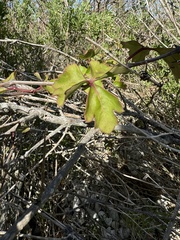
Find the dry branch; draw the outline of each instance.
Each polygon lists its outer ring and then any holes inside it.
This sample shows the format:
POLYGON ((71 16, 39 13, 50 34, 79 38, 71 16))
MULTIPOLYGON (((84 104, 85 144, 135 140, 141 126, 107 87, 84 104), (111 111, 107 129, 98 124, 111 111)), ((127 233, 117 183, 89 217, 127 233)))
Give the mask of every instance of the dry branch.
POLYGON ((70 55, 64 52, 54 48, 50 47, 46 45, 32 43, 30 42, 24 41, 17 39, 11 39, 5 38, 7 39, 0 39, 0 42, 3 42, 13 44, 17 44, 15 43, 20 44, 29 45, 35 47, 39 47, 44 48, 44 49, 53 51, 61 54, 64 55, 64 56, 69 58, 76 62, 80 62, 74 57, 73 57, 70 55))
POLYGON ((94 134, 98 131, 94 129, 90 129, 87 133, 82 139, 77 146, 77 148, 74 154, 73 155, 65 165, 58 171, 57 175, 50 183, 45 189, 45 190, 36 202, 29 207, 7 231, 4 236, 1 237, 0 240, 12 240, 29 222, 32 218, 38 211, 49 199, 54 193, 56 189, 60 183, 67 175, 74 165, 76 163, 83 153, 85 149, 85 146, 88 142, 94 135, 94 134))
POLYGON ((15 122, 16 123, 22 123, 33 118, 38 117, 43 121, 49 122, 55 124, 70 125, 68 126, 72 125, 85 127, 87 126, 84 122, 84 121, 78 118, 72 118, 64 116, 57 116, 50 113, 42 108, 31 107, 21 106, 15 103, 11 102, 2 102, 4 103, 0 103, 0 113, 4 113, 8 114, 11 110, 12 111, 16 113, 20 113, 24 115, 28 115, 29 116, 20 119, 15 122))

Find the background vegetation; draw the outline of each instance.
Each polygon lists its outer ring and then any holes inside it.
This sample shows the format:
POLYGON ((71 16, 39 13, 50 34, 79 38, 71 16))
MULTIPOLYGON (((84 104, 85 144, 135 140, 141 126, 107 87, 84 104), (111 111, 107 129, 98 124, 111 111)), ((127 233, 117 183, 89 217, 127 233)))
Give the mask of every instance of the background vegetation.
MULTIPOLYGON (((79 90, 70 98, 62 108, 57 107, 56 99, 43 89, 36 91, 39 85, 32 85, 31 92, 26 92, 27 86, 12 85, 6 93, 0 92, 0 158, 1 162, 0 189, 0 239, 107 239, 143 239, 180 239, 179 224, 179 217, 180 195, 179 189, 180 179, 180 167, 179 156, 180 150, 179 111, 180 103, 179 99, 180 87, 165 62, 162 60, 134 68, 136 74, 120 75, 121 81, 126 84, 126 89, 117 90, 107 79, 106 84, 110 91, 118 96, 124 107, 124 113, 118 116, 119 124, 113 134, 105 135, 98 131, 91 133, 91 138, 87 138, 87 133, 93 129, 93 123, 85 124, 83 115, 86 94, 79 90), (63 170, 62 166, 75 159, 78 153, 80 158, 72 164, 73 169, 67 171, 55 185, 49 185, 63 170), (28 208, 32 209, 31 221, 27 220, 18 225, 21 229, 13 231, 13 226, 17 226, 19 216, 24 217, 28 208), (142 80, 142 71, 147 71, 155 83, 142 80), (85 140, 81 141, 84 136, 85 140)), ((47 74, 49 79, 57 77, 69 63, 79 62, 86 66, 87 62, 80 59, 79 55, 92 47, 98 54, 94 57, 101 62, 106 61, 110 64, 116 64, 112 57, 116 58, 125 65, 128 54, 126 49, 122 48, 122 41, 135 40, 147 47, 172 47, 180 45, 180 4, 178 0, 131 1, 115 0, 86 0, 82 1, 66 0, 33 0, 0 1, 0 81, 6 79, 12 72, 16 71, 16 80, 27 81, 40 81, 33 75, 37 71, 44 81, 47 74)), ((156 56, 151 52, 150 57, 156 56)))

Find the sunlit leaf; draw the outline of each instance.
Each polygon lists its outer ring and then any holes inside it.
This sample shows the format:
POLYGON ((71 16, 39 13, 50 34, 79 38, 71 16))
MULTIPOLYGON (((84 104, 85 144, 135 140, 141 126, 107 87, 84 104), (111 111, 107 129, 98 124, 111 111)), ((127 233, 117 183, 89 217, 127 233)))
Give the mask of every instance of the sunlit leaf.
POLYGON ((54 89, 53 94, 54 95, 58 96, 58 105, 61 106, 64 104, 65 99, 71 95, 74 91, 86 82, 85 80, 84 73, 86 68, 85 68, 81 66, 81 68, 75 64, 71 64, 73 65, 69 65, 65 70, 54 83, 52 87, 54 89))
MULTIPOLYGON (((117 97, 104 89, 102 81, 106 75, 107 77, 109 72, 112 67, 111 67, 106 64, 98 62, 93 60, 89 64, 88 68, 74 64, 68 66, 65 70, 54 82, 52 87, 53 91, 53 95, 57 95, 57 102, 59 106, 63 105, 65 100, 78 89, 83 86, 84 89, 88 95, 86 104, 85 119, 88 122, 95 120, 95 127, 100 129, 103 133, 110 133, 114 128, 117 124, 117 119, 114 112, 122 113, 122 107, 117 97)), ((123 87, 122 84, 118 87, 123 87)))
POLYGON ((87 73, 87 68, 81 65, 78 65, 78 67, 81 73, 84 75, 87 73))
POLYGON ((16 72, 12 72, 9 76, 10 77, 8 77, 1 82, 3 82, 14 81, 16 78, 16 72))
POLYGON ((30 131, 30 127, 25 128, 22 132, 22 133, 26 133, 30 131))
MULTIPOLYGON (((16 72, 12 72, 7 78, 2 80, 1 83, 5 83, 10 81, 14 81, 16 76, 16 72)), ((0 93, 3 93, 7 91, 7 88, 3 87, 0 87, 0 93)))
POLYGON ((108 134, 112 132, 114 128, 117 124, 117 119, 114 112, 116 112, 121 113, 123 110, 121 105, 119 101, 114 95, 107 91, 102 87, 95 83, 94 85, 90 87, 89 93, 87 99, 85 117, 86 122, 90 122, 95 119, 95 127, 100 129, 103 132, 108 134))
MULTIPOLYGON (((53 94, 54 90, 53 85, 50 86, 48 85, 42 87, 44 88, 44 89, 50 93, 53 94)), ((48 82, 52 82, 52 83, 56 81, 56 79, 52 79, 47 81, 48 82)), ((45 81, 46 83, 46 80, 45 81)))
POLYGON ((36 77, 37 78, 40 80, 42 80, 42 79, 39 73, 37 72, 34 73, 34 74, 36 77))
POLYGON ((0 94, 3 93, 7 91, 7 88, 3 87, 0 87, 0 94))
POLYGON ((117 75, 113 83, 117 88, 126 89, 126 84, 122 82, 119 75, 117 75))
POLYGON ((90 64, 88 71, 88 73, 90 69, 91 76, 94 78, 100 78, 104 77, 107 72, 110 71, 111 67, 106 64, 102 63, 101 63, 98 61, 91 61, 90 64))
POLYGON ((121 74, 127 74, 129 71, 129 69, 123 66, 118 64, 118 65, 115 66, 111 68, 111 70, 109 72, 114 75, 121 74))

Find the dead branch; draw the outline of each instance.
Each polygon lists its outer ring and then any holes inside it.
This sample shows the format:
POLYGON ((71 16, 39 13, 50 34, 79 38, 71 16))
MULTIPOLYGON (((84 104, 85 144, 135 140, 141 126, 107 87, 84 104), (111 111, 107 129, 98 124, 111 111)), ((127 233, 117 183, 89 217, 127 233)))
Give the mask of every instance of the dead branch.
POLYGON ((5 38, 7 39, 0 39, 0 42, 3 42, 13 44, 17 44, 15 43, 20 44, 29 45, 35 47, 39 47, 43 48, 47 50, 50 50, 61 54, 64 55, 64 56, 69 58, 78 63, 79 61, 74 57, 73 57, 70 55, 64 52, 59 50, 46 45, 32 43, 30 42, 24 41, 17 39, 11 39, 5 38))
MULTIPOLYGON (((9 111, 12 111, 16 113, 20 113, 24 115, 28 115, 28 117, 25 117, 20 119, 15 122, 16 123, 18 122, 19 124, 36 117, 38 117, 43 121, 44 121, 56 124, 60 124, 64 125, 65 124, 70 126, 71 125, 86 127, 87 126, 84 122, 84 121, 78 118, 72 118, 64 116, 57 116, 50 113, 42 108, 31 107, 21 106, 15 103, 11 102, 2 102, 4 103, 0 103, 0 113, 5 113, 7 114, 11 112, 9 111)), ((6 125, 7 124, 3 125, 6 126, 6 125)))
POLYGON ((85 150, 85 146, 94 135, 94 134, 98 131, 94 129, 90 129, 87 133, 82 139, 77 146, 77 148, 75 152, 72 156, 67 163, 65 163, 63 167, 58 171, 57 175, 50 183, 45 189, 45 190, 36 202, 31 205, 24 213, 23 215, 19 216, 18 220, 8 229, 4 236, 1 237, 0 240, 12 240, 29 222, 32 218, 38 211, 38 210, 44 206, 44 205, 53 194, 60 183, 67 175, 81 156, 85 150))

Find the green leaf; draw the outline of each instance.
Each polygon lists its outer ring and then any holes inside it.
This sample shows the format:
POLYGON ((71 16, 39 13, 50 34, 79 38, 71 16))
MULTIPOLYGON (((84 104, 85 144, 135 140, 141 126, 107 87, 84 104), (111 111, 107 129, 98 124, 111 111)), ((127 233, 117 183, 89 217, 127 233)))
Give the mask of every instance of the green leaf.
POLYGON ((118 99, 112 94, 107 91, 101 86, 96 82, 90 88, 89 93, 87 99, 85 117, 86 122, 91 122, 94 118, 95 120, 95 127, 100 129, 103 132, 108 134, 112 132, 118 121, 114 113, 115 112, 121 113, 123 110, 121 105, 118 99))
MULTIPOLYGON (((53 94, 54 90, 53 85, 50 86, 46 85, 48 86, 43 86, 43 88, 51 94, 53 94)), ((45 83, 46 81, 49 82, 55 82, 56 80, 57 79, 53 79, 49 80, 48 81, 46 80, 45 79, 45 83)))
MULTIPOLYGON (((176 48, 159 48, 161 47, 153 48, 145 47, 136 41, 130 41, 126 42, 121 42, 124 48, 128 48, 129 50, 129 56, 127 60, 133 59, 132 60, 133 62, 137 62, 144 61, 146 56, 149 54, 150 50, 152 50, 156 51, 160 55, 166 54, 174 50, 176 48)), ((178 53, 173 54, 173 55, 162 58, 168 65, 173 74, 176 79, 180 79, 180 54, 178 53)), ((115 72, 114 70, 113 74, 115 72)))
POLYGON ((123 48, 128 48, 129 50, 129 56, 128 60, 132 59, 132 62, 137 62, 145 60, 145 57, 150 53, 148 52, 152 49, 151 48, 145 47, 136 41, 134 40, 126 42, 121 42, 121 43, 123 46, 123 48))
MULTIPOLYGON (((173 74, 176 79, 180 79, 180 54, 176 53, 177 54, 174 54, 170 56, 163 58, 163 59, 168 65, 173 74)), ((155 48, 154 50, 158 52, 160 55, 165 54, 175 49, 173 48, 155 48)))
POLYGON ((105 75, 109 70, 110 72, 111 67, 106 64, 102 63, 98 62, 100 61, 94 61, 94 60, 90 62, 90 65, 88 69, 87 73, 90 73, 92 78, 96 78, 96 79, 105 77, 105 75))
MULTIPOLYGON (((14 81, 16 76, 16 72, 12 72, 7 78, 1 81, 1 83, 5 83, 9 81, 14 81)), ((7 91, 7 88, 5 87, 0 87, 0 93, 3 93, 7 91)))
POLYGON ((35 75, 37 79, 42 80, 42 79, 39 73, 37 72, 35 72, 34 75, 35 75))
POLYGON ((88 69, 82 66, 79 66, 75 64, 69 65, 65 70, 54 83, 51 87, 47 86, 46 89, 51 92, 55 95, 58 96, 57 102, 59 106, 63 105, 65 100, 71 95, 79 88, 83 85, 86 84, 90 84, 95 81, 99 80, 99 78, 104 76, 110 69, 108 65, 101 63, 97 61, 91 61, 89 66, 88 69))
POLYGON ((7 88, 3 87, 0 87, 0 94, 3 93, 7 91, 7 88))
POLYGON ((26 127, 22 132, 22 133, 26 133, 30 131, 31 130, 30 127, 26 127))
POLYGON ((79 55, 80 58, 84 60, 89 59, 95 56, 96 54, 94 50, 92 49, 90 49, 84 54, 79 55))
POLYGON ((69 65, 56 81, 54 83, 52 86, 53 90, 54 88, 53 94, 58 96, 57 102, 59 106, 62 106, 64 103, 65 99, 66 99, 78 88, 83 85, 86 81, 84 74, 86 70, 86 68, 81 66, 82 67, 80 67, 75 64, 71 64, 73 65, 69 65))
POLYGON ((111 70, 109 72, 114 75, 121 74, 127 74, 129 71, 129 69, 123 66, 118 64, 118 65, 115 66, 111 68, 111 70))
POLYGON ((3 80, 2 82, 6 82, 15 80, 16 76, 16 72, 12 72, 9 76, 9 77, 3 80))
POLYGON ((104 76, 107 76, 109 71, 112 68, 106 64, 95 61, 91 61, 89 65, 88 69, 82 66, 78 66, 75 64, 71 65, 70 64, 54 83, 52 87, 54 90, 52 94, 58 96, 57 101, 58 105, 61 106, 63 105, 65 100, 75 91, 82 86, 88 87, 86 91, 88 95, 87 99, 85 115, 85 119, 87 122, 91 121, 95 118, 95 127, 99 128, 102 132, 106 133, 110 133, 114 128, 117 124, 117 119, 115 115, 115 111, 116 112, 122 113, 122 107, 119 101, 115 96, 104 89, 102 81, 104 78, 104 76))
POLYGON ((117 88, 126 89, 126 84, 124 83, 120 80, 120 76, 118 75, 117 75, 113 83, 117 88))

